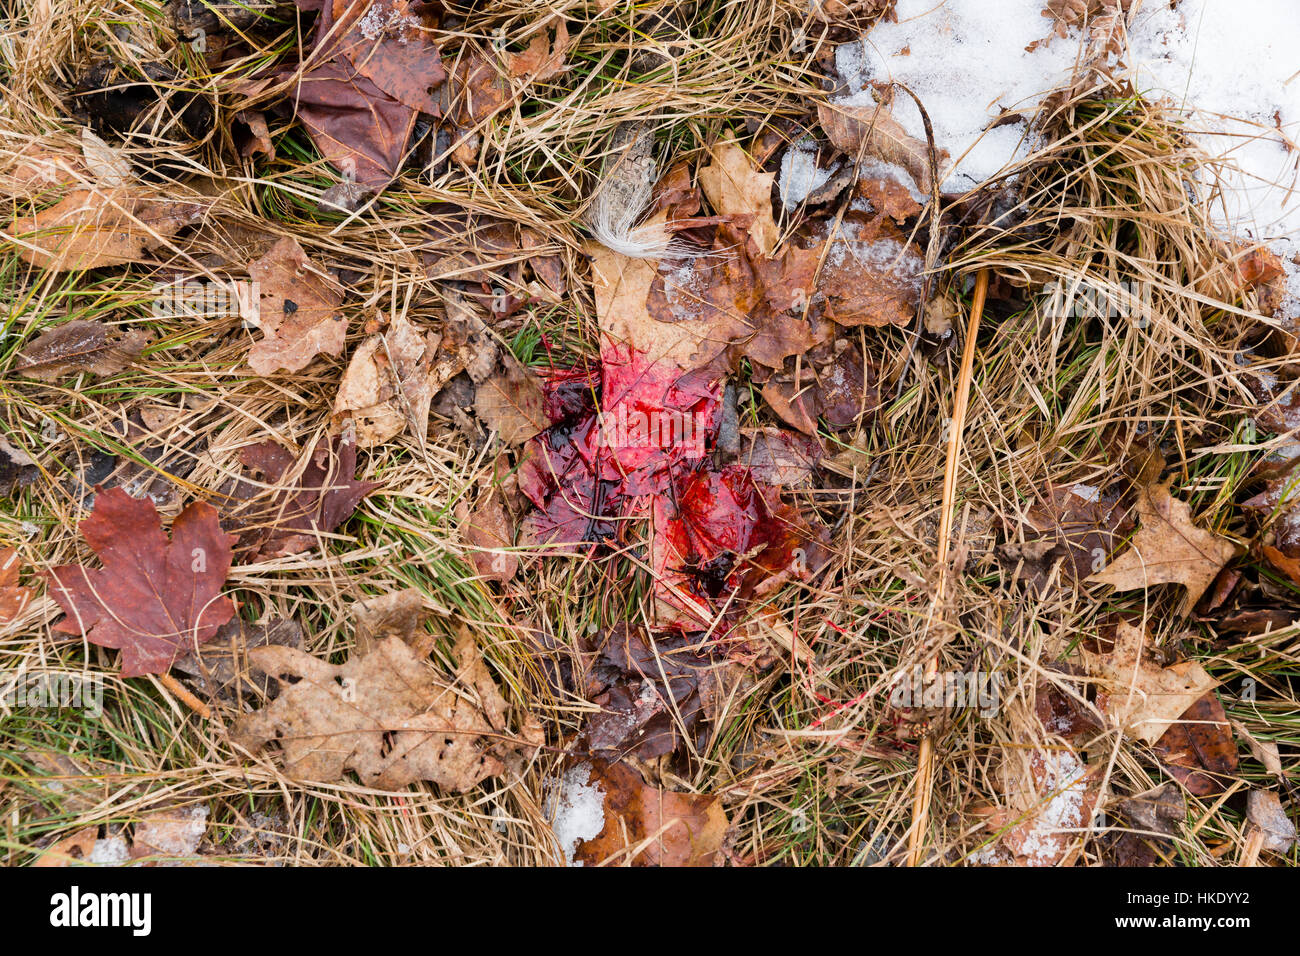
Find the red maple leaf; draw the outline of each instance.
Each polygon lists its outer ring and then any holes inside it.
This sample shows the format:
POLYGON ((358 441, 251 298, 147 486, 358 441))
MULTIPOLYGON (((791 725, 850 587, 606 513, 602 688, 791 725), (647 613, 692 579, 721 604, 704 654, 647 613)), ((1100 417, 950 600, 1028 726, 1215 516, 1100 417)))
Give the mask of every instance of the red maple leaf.
POLYGON ((215 508, 203 502, 191 503, 173 522, 170 542, 163 531, 157 510, 149 499, 135 499, 118 487, 97 492, 93 513, 79 527, 84 538, 102 562, 102 568, 92 569, 77 565, 63 565, 47 572, 52 596, 68 615, 54 627, 59 633, 84 634, 91 643, 122 650, 121 671, 124 678, 165 672, 178 655, 208 640, 235 614, 234 603, 219 595, 231 565, 233 536, 222 532, 215 508))

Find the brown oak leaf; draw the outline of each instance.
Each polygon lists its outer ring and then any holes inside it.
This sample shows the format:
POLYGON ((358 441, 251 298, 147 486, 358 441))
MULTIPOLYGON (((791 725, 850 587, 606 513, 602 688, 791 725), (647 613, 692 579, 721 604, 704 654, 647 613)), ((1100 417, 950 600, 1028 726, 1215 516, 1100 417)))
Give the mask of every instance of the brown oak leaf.
POLYGON ((1101 571, 1090 576, 1087 581, 1109 584, 1121 591, 1145 588, 1156 584, 1171 583, 1182 584, 1187 590, 1186 607, 1193 607, 1226 564, 1236 556, 1239 548, 1232 542, 1192 524, 1189 505, 1172 497, 1168 484, 1148 486, 1141 491, 1136 509, 1140 525, 1130 548, 1101 571))
POLYGON ((222 531, 215 508, 203 502, 191 503, 173 522, 170 543, 162 528, 158 513, 150 500, 133 498, 117 487, 98 492, 92 515, 80 524, 80 532, 104 565, 96 570, 68 564, 49 570, 50 594, 68 615, 54 627, 61 633, 84 634, 91 643, 122 650, 121 671, 124 678, 165 672, 178 655, 208 640, 235 614, 234 604, 220 593, 230 567, 232 537, 222 531))

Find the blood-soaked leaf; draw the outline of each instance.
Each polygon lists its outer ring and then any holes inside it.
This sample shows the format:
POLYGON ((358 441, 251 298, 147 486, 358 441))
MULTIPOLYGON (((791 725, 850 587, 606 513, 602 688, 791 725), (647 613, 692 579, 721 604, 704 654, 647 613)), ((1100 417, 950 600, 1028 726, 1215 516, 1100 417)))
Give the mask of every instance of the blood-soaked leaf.
MULTIPOLYGON (((449 675, 427 663, 428 646, 422 628, 410 635, 379 637, 368 650, 356 649, 345 663, 336 666, 301 651, 281 646, 258 647, 249 652, 251 663, 283 684, 278 698, 260 710, 237 721, 231 737, 253 753, 276 741, 282 749, 285 774, 297 780, 327 784, 341 779, 348 770, 354 771, 365 786, 394 790, 423 779, 461 793, 505 769, 496 753, 520 748, 520 734, 512 732, 506 721, 510 710, 493 681, 471 633, 463 631, 453 651, 457 669, 449 675)), ((520 724, 529 726, 526 714, 520 724)))
POLYGON ((1089 581, 1109 584, 1121 591, 1145 588, 1155 584, 1174 583, 1185 585, 1187 592, 1186 608, 1194 606, 1222 569, 1237 553, 1238 547, 1232 542, 1192 524, 1189 505, 1172 497, 1167 485, 1150 485, 1140 491, 1137 509, 1140 526, 1132 541, 1132 546, 1103 570, 1089 577, 1089 581))
POLYGON ((107 326, 96 320, 73 320, 44 333, 26 346, 15 359, 13 369, 18 374, 49 382, 74 374, 85 372, 103 377, 118 373, 139 359, 149 340, 149 334, 142 330, 128 330, 107 326))
POLYGON ((436 116, 439 112, 438 102, 433 92, 447 78, 431 33, 437 22, 431 5, 412 0, 334 0, 328 6, 333 18, 323 17, 317 28, 317 36, 323 38, 332 31, 339 39, 327 49, 331 55, 345 57, 355 70, 392 98, 414 110, 436 116))
POLYGON ((70 192, 58 203, 33 215, 15 218, 5 228, 5 236, 15 243, 17 255, 25 262, 54 271, 98 268, 141 262, 185 227, 200 222, 209 207, 207 203, 171 199, 118 188, 105 190, 79 189, 70 192))
POLYGON ((83 634, 92 643, 121 650, 122 675, 128 677, 165 672, 179 654, 209 640, 234 613, 234 604, 220 593, 231 563, 231 537, 221 530, 216 510, 204 502, 191 503, 174 521, 170 543, 162 528, 153 502, 134 499, 118 488, 99 492, 92 515, 80 524, 81 533, 103 564, 98 570, 68 564, 49 571, 50 593, 68 615, 54 627, 62 633, 83 634))
POLYGON ((345 343, 347 323, 339 308, 344 296, 338 284, 309 259, 295 238, 287 237, 277 242, 265 255, 247 265, 249 274, 259 287, 257 308, 245 315, 246 319, 265 333, 264 338, 253 346, 248 355, 248 365, 259 375, 270 375, 281 369, 291 372, 302 370, 317 354, 340 355, 345 343))
POLYGON ((1196 796, 1205 797, 1223 793, 1236 777, 1238 766, 1237 750, 1230 724, 1217 694, 1211 691, 1197 698, 1155 743, 1153 749, 1172 776, 1196 796))
POLYGON ((574 854, 575 860, 586 865, 679 866, 710 866, 727 835, 728 821, 719 798, 711 795, 677 793, 648 786, 636 771, 624 764, 592 760, 589 781, 603 794, 604 826, 596 836, 579 843, 574 854))
POLYGON ((356 479, 356 440, 346 432, 332 441, 322 435, 297 477, 290 482, 285 478, 295 464, 296 455, 270 440, 241 449, 240 463, 260 477, 258 485, 243 479, 228 493, 232 499, 245 501, 230 512, 231 525, 240 530, 240 548, 250 550, 248 561, 296 554, 314 548, 324 536, 338 528, 354 512, 359 502, 382 484, 356 479))
POLYGON ((31 588, 19 586, 20 561, 16 552, 12 547, 0 548, 0 625, 10 622, 16 618, 23 612, 30 601, 32 594, 31 588))

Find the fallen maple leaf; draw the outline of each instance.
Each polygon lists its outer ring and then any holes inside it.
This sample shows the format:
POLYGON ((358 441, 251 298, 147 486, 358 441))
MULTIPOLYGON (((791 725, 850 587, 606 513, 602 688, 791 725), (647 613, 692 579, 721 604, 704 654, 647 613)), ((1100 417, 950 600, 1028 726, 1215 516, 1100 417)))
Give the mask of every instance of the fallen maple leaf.
POLYGON ((376 638, 365 652, 358 647, 342 665, 334 665, 292 648, 271 646, 250 650, 250 662, 281 681, 281 692, 268 706, 237 721, 231 738, 254 753, 276 740, 283 750, 284 773, 297 780, 327 784, 341 779, 348 770, 355 771, 364 785, 393 790, 423 779, 460 793, 503 771, 505 765, 489 751, 530 746, 512 738, 506 720, 509 708, 493 682, 472 635, 464 630, 455 646, 456 671, 448 678, 426 663, 431 641, 421 627, 410 634, 376 638))
POLYGON ((204 502, 191 503, 173 522, 170 543, 162 529, 160 519, 152 501, 135 499, 118 487, 98 492, 92 515, 80 524, 82 536, 104 564, 100 570, 65 564, 47 572, 52 597, 68 615, 53 628, 61 633, 84 634, 91 643, 121 650, 121 673, 125 677, 164 673, 178 655, 210 639, 235 612, 233 602, 220 594, 231 564, 231 536, 222 532, 216 510, 204 502))
POLYGON ((647 784, 635 770, 624 764, 591 760, 588 780, 603 796, 603 827, 595 836, 578 842, 573 854, 574 861, 588 865, 674 866, 711 866, 730 825, 718 797, 705 794, 687 794, 658 789, 647 784))
POLYGON ((348 324, 339 310, 343 297, 342 289, 309 260, 296 238, 286 237, 277 242, 267 253, 247 266, 248 273, 258 286, 258 303, 240 304, 246 310, 245 319, 265 333, 265 337, 254 345, 248 355, 248 365, 259 375, 270 375, 281 369, 290 372, 302 370, 317 354, 339 355, 344 347, 348 324))
POLYGON ((44 333, 23 348, 14 361, 13 370, 18 374, 49 382, 77 373, 88 373, 101 377, 116 374, 138 360, 149 341, 149 334, 142 330, 125 330, 107 326, 97 320, 72 320, 44 333))
POLYGON ((436 116, 440 109, 433 92, 447 78, 431 35, 437 21, 431 12, 435 5, 412 0, 334 0, 322 6, 329 9, 331 17, 322 16, 317 28, 317 37, 333 37, 332 45, 313 54, 342 55, 356 70, 389 96, 413 110, 436 116))
POLYGON ((1155 584, 1174 583, 1185 585, 1187 592, 1185 608, 1193 607, 1225 565, 1236 556, 1238 549, 1234 543, 1195 526, 1191 521, 1189 505, 1172 497, 1168 484, 1146 486, 1140 493, 1136 510, 1140 525, 1130 548, 1103 570, 1090 576, 1087 581, 1109 584, 1121 591, 1145 588, 1155 584))

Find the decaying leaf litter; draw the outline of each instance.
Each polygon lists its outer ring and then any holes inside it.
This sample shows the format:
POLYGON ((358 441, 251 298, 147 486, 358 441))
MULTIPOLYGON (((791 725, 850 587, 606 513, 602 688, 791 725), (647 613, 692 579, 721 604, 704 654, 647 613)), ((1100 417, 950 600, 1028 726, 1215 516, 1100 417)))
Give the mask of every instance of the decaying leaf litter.
POLYGON ((995 18, 949 0, 932 36, 907 2, 450 8, 396 0, 206 5, 187 1, 151 14, 124 3, 7 20, 6 71, 25 98, 5 115, 6 297, 0 604, 7 681, 52 672, 107 681, 102 716, 18 707, 4 715, 6 817, 21 820, 10 859, 47 865, 173 861, 556 863, 594 865, 1283 863, 1294 854, 1292 618, 1300 573, 1289 505, 1296 264, 1283 233, 1231 229, 1201 196, 1214 183, 1206 138, 1130 85, 1132 48, 1187 24, 1142 21, 1141 3, 1010 3, 998 30, 1027 58, 988 116, 942 96, 926 70, 938 35, 984 38, 995 18), (951 673, 996 676, 994 712, 951 699, 951 673), (1053 307, 1052 285, 1093 293, 1086 310, 1053 307), (957 393, 969 400, 956 456, 949 449, 957 393), (988 276, 987 306, 972 320, 971 287, 988 276), (960 369, 968 327, 977 333, 968 385, 960 369), (1069 69, 1032 89, 1033 70, 1069 69))

